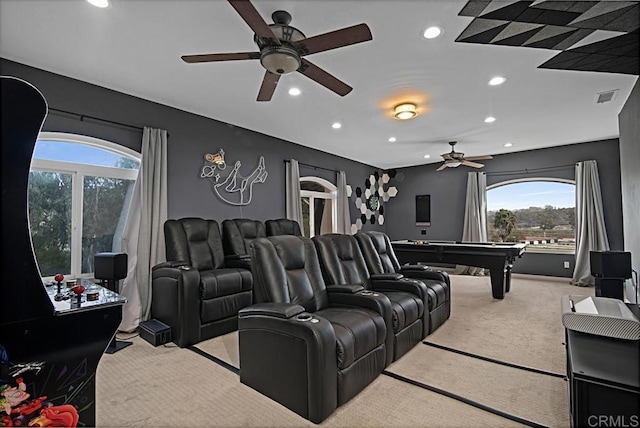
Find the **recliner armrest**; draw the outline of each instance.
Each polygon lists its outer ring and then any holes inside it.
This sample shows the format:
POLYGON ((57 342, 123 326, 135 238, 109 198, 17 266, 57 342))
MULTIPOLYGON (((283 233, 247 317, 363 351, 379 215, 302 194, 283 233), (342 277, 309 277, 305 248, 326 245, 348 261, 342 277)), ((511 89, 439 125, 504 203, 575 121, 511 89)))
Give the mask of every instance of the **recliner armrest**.
POLYGON ((267 303, 261 303, 252 305, 242 309, 238 312, 239 317, 253 316, 257 315, 270 316, 286 319, 291 318, 304 312, 306 310, 301 305, 277 302, 269 302, 267 303))
MULTIPOLYGON (((240 381, 282 404, 315 423, 320 423, 337 408, 337 391, 336 336, 332 324, 324 318, 315 314, 305 313, 286 318, 276 316, 257 314, 248 309, 242 309, 238 321, 238 328, 240 367, 240 381)), ((294 304, 284 304, 290 307, 301 307, 294 304)))
POLYGON ((450 279, 448 273, 444 271, 436 270, 432 269, 427 266, 419 265, 410 265, 406 266, 402 266, 401 271, 405 276, 409 278, 424 279, 440 281, 444 282, 450 286, 450 279), (414 266, 418 266, 421 268, 414 268, 414 266), (422 267, 427 269, 421 269, 422 267))
POLYGON ((152 272, 152 293, 151 316, 171 327, 171 337, 181 347, 185 347, 200 341, 200 304, 201 300, 200 283, 200 273, 197 269, 184 265, 180 265, 176 267, 171 266, 171 262, 155 266, 152 272))
POLYGON ((405 276, 401 273, 383 273, 379 274, 374 274, 370 275, 370 279, 373 281, 382 280, 399 280, 403 278, 405 276))
POLYGON ((225 258, 225 267, 232 268, 239 268, 251 270, 251 260, 250 255, 226 255, 225 258))
POLYGON ((408 278, 403 278, 396 281, 389 281, 385 280, 381 281, 371 281, 371 287, 373 291, 402 291, 411 293, 419 297, 424 300, 427 293, 427 288, 425 284, 419 280, 408 278))
POLYGON ((426 271, 430 269, 430 267, 425 265, 415 264, 406 264, 401 266, 401 271, 426 271))
POLYGON ((167 261, 158 264, 152 267, 152 271, 163 268, 180 268, 184 269, 186 268, 190 268, 188 262, 184 261, 167 261))
POLYGON ((364 290, 364 286, 357 284, 339 284, 337 285, 330 285, 326 287, 328 293, 332 294, 333 293, 338 293, 353 294, 364 290))

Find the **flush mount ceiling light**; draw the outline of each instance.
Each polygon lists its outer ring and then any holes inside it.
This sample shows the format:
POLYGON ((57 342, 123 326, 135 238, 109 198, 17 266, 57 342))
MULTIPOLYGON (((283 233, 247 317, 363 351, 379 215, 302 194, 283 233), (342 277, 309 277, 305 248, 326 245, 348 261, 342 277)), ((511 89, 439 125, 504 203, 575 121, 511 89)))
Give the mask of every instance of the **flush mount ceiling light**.
POLYGON ((290 96, 297 96, 301 94, 301 93, 300 89, 293 87, 294 88, 290 88, 288 92, 290 96))
POLYGON ((485 124, 486 123, 492 123, 496 121, 496 118, 492 116, 490 116, 484 119, 485 124))
POLYGON ((416 105, 412 103, 402 103, 404 104, 397 105, 394 109, 394 117, 401 120, 406 120, 414 118, 417 114, 416 105))
POLYGON ((425 154, 423 157, 426 159, 429 159, 431 156, 429 154, 425 154))
POLYGON ((511 143, 506 143, 505 142, 504 147, 511 147, 514 145, 511 143))
POLYGON ((493 77, 488 83, 488 85, 493 86, 499 85, 505 82, 506 82, 507 79, 505 77, 501 76, 495 76, 497 77, 493 77))
POLYGON ((332 128, 335 129, 340 129, 342 127, 341 123, 337 122, 336 122, 332 124, 332 128))
POLYGON ((434 26, 426 29, 423 34, 423 37, 427 39, 432 39, 437 37, 441 34, 442 30, 438 27, 434 26))
POLYGON ((396 137, 391 137, 387 140, 390 142, 395 142, 397 141, 396 137))
POLYGON ((88 2, 94 6, 101 8, 107 8, 109 5, 109 1, 107 0, 87 0, 88 2))

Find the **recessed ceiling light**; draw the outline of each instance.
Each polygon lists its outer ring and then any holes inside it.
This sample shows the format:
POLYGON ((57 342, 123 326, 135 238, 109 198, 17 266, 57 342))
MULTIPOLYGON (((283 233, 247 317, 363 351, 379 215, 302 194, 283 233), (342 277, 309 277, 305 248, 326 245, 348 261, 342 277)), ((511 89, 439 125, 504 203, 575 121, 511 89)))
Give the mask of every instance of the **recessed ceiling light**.
POLYGON ((332 128, 335 129, 340 129, 342 127, 341 123, 337 122, 336 122, 332 124, 332 128))
POLYGON ((511 147, 514 145, 511 143, 506 143, 505 142, 504 147, 511 147))
POLYGON ((505 77, 499 76, 495 76, 497 77, 493 77, 488 83, 489 85, 494 86, 499 85, 503 83, 507 80, 505 77))
POLYGON ((492 123, 496 121, 496 118, 492 116, 488 116, 490 117, 486 117, 484 120, 485 123, 492 123))
POLYGON ((425 159, 429 159, 431 156, 429 154, 425 154, 424 157, 425 159))
POLYGON ((297 96, 301 94, 301 92, 299 88, 298 88, 292 87, 294 88, 290 88, 288 92, 290 94, 288 95, 297 96))
POLYGON ((442 30, 438 27, 434 26, 426 29, 423 34, 423 37, 427 39, 432 39, 437 37, 441 34, 442 30))
POLYGON ((390 142, 395 142, 397 141, 396 137, 391 137, 387 140, 390 142))
POLYGON ((88 2, 94 6, 101 8, 107 8, 109 5, 109 1, 107 0, 87 0, 88 2))

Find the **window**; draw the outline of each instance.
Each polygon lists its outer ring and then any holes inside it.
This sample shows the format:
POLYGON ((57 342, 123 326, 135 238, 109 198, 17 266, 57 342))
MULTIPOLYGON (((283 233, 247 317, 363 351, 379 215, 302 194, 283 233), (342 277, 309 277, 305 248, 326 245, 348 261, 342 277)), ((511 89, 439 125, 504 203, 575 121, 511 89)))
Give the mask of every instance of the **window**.
POLYGON ((536 178, 535 179, 504 182, 488 187, 487 194, 487 213, 488 235, 489 240, 498 241, 525 242, 529 244, 528 251, 561 252, 575 252, 575 183, 571 181, 561 181, 557 179, 536 178))
POLYGON ((315 177, 301 177, 300 181, 302 208, 302 217, 303 236, 310 237, 327 233, 333 233, 337 232, 337 206, 336 202, 337 192, 335 185, 321 178, 315 177))
POLYGON ((42 277, 48 279, 58 273, 76 277, 89 277, 93 272, 93 256, 99 252, 120 251, 123 231, 140 163, 140 154, 111 142, 79 135, 56 133, 41 133, 36 144, 30 170, 28 196, 30 226, 34 251, 42 277))

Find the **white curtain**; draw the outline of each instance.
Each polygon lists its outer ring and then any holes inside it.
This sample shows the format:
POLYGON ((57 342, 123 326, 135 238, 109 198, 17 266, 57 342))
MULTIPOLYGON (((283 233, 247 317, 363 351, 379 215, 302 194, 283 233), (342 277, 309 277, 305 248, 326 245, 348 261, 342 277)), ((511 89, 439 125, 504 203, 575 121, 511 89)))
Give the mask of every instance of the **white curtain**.
POLYGON ((351 220, 349 208, 349 203, 347 194, 346 173, 340 170, 337 174, 337 201, 336 199, 337 207, 337 233, 346 234, 351 234, 351 220))
MULTIPOLYGON (((463 242, 488 242, 487 236, 486 189, 486 175, 482 172, 468 172, 466 199, 462 239, 463 242)), ((455 269, 455 274, 480 275, 486 274, 482 268, 459 265, 455 269)))
POLYGON ((595 284, 595 279, 591 276, 590 263, 590 251, 606 251, 610 249, 605 225, 597 164, 595 160, 577 162, 575 171, 576 183, 576 192, 575 213, 576 217, 575 228, 576 245, 575 260, 575 266, 573 274, 572 283, 578 286, 589 286, 595 284))
POLYGON ((297 160, 291 159, 286 163, 285 178, 285 190, 286 218, 297 221, 303 231, 301 198, 300 185, 299 164, 297 160))
POLYGON ((128 300, 123 309, 123 318, 118 330, 129 332, 135 330, 140 322, 149 318, 151 303, 151 267, 166 260, 165 246, 163 229, 167 216, 167 131, 145 127, 143 132, 142 149, 142 160, 137 181, 134 188, 129 217, 125 227, 122 251, 128 254, 128 274, 121 288, 121 292, 128 300))

